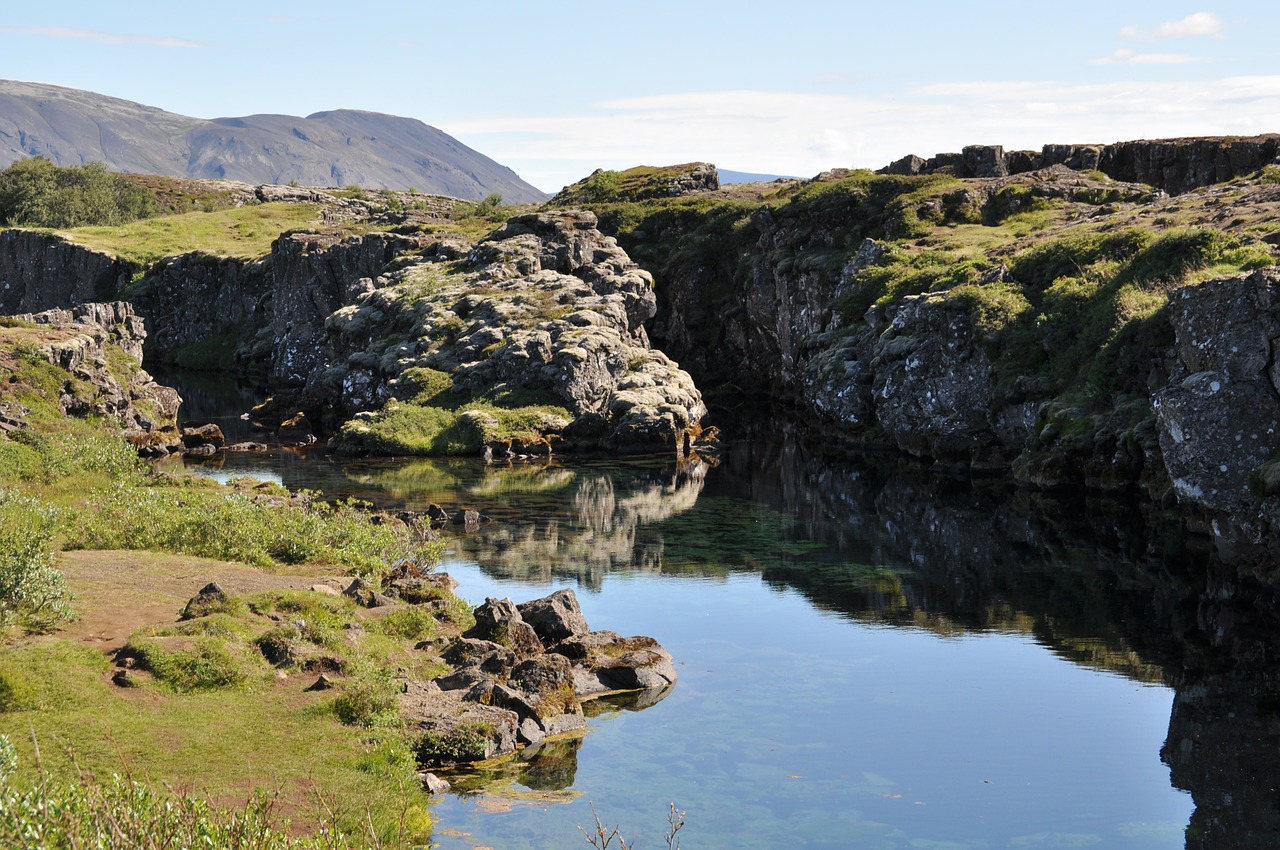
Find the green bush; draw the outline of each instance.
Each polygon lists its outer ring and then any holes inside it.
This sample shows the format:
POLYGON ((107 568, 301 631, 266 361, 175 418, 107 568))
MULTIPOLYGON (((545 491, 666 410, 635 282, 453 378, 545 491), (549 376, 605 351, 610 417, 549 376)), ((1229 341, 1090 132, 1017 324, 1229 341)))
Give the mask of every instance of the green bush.
POLYGON ((225 810, 185 793, 159 792, 146 785, 117 776, 102 784, 86 773, 76 781, 58 781, 44 775, 32 783, 5 783, 5 765, 13 763, 11 742, 0 735, 0 839, 0 846, 16 848, 111 848, 115 850, 155 850, 159 848, 215 848, 219 850, 350 850, 365 843, 353 843, 345 834, 326 828, 311 836, 290 836, 288 820, 273 817, 271 796, 257 793, 239 810, 225 810))
POLYGON ((151 638, 133 638, 125 647, 122 653, 139 660, 142 666, 153 674, 156 680, 174 691, 181 693, 249 685, 255 673, 262 673, 261 665, 255 664, 239 645, 222 637, 203 635, 192 639, 190 648, 173 648, 151 638))
POLYGON ((373 628, 384 635, 409 640, 420 640, 433 634, 436 624, 435 618, 429 610, 419 607, 410 606, 397 609, 380 618, 373 623, 373 628))
POLYGON ((284 504, 218 488, 206 491, 122 482, 93 494, 78 510, 67 512, 64 530, 67 549, 110 548, 160 550, 247 563, 263 567, 306 562, 330 563, 370 574, 384 572, 390 563, 408 559, 427 567, 438 559, 442 544, 419 539, 409 527, 392 523, 375 524, 359 503, 345 502, 333 505, 305 496, 284 504))
POLYGON ((417 756, 420 764, 428 765, 443 762, 455 762, 476 761, 484 758, 488 751, 488 737, 492 730, 480 723, 464 723, 447 732, 439 731, 430 731, 423 734, 418 741, 417 756))
POLYGON ((110 172, 100 161, 73 167, 60 167, 41 157, 16 161, 0 174, 0 223, 15 226, 66 228, 88 225, 117 225, 154 215, 159 211, 154 199, 149 192, 110 172))
POLYGON ((343 724, 367 727, 382 726, 399 722, 400 715, 397 697, 398 690, 387 669, 373 666, 363 666, 343 686, 342 692, 335 698, 332 706, 335 715, 343 724))
POLYGON ((0 631, 17 623, 32 631, 47 631, 57 624, 74 617, 63 575, 57 568, 51 539, 57 524, 56 511, 36 499, 0 489, 0 631))

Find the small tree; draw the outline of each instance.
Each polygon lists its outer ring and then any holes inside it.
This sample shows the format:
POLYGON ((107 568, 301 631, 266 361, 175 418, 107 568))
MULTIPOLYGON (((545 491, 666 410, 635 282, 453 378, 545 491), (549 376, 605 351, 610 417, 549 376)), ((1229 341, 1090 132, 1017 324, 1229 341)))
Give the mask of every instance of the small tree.
POLYGON ((55 530, 56 518, 54 509, 35 499, 0 490, 0 631, 18 623, 31 631, 44 631, 63 621, 74 618, 64 577, 56 567, 55 556, 50 542, 55 530))
POLYGON ((0 223, 21 226, 69 228, 86 225, 117 225, 156 214, 158 208, 153 196, 146 190, 111 172, 99 161, 76 167, 60 167, 40 156, 16 162, 0 173, 0 223))

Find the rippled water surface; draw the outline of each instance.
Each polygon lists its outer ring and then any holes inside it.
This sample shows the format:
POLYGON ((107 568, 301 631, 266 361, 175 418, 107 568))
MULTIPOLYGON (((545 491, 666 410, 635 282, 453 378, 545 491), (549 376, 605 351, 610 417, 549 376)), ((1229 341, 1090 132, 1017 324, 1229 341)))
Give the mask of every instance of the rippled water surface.
POLYGON ((1184 847, 1196 787, 1209 753, 1196 748, 1205 722, 1182 671, 1167 666, 1183 652, 1168 630, 1186 605, 1170 587, 1183 544, 1133 526, 1130 506, 1045 503, 1003 488, 935 479, 918 472, 828 462, 783 441, 734 445, 720 461, 530 461, 497 468, 471 460, 340 460, 319 455, 229 456, 200 469, 223 477, 248 474, 406 509, 473 507, 492 518, 477 531, 447 528, 450 552, 445 565, 470 601, 505 595, 520 601, 572 586, 592 627, 655 637, 675 655, 681 680, 654 705, 599 704, 586 736, 544 747, 489 775, 487 790, 440 799, 435 839, 442 848, 534 848, 586 846, 577 826, 593 824, 592 809, 640 848, 662 847, 669 802, 686 811, 685 848, 825 848, 1184 847))

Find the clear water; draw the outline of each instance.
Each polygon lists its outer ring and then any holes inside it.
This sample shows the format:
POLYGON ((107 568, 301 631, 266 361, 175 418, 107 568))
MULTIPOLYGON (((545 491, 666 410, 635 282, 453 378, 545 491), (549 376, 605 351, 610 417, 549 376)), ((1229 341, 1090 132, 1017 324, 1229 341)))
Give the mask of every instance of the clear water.
POLYGON ((633 845, 662 848, 669 802, 688 812, 681 838, 686 848, 1180 848, 1195 806, 1161 759, 1175 694, 1148 616, 1150 560, 1166 560, 1146 531, 1130 529, 1124 508, 1037 503, 1020 494, 899 471, 833 464, 784 442, 734 446, 722 463, 679 466, 663 460, 519 463, 501 469, 470 461, 344 461, 319 455, 230 456, 196 467, 222 476, 255 475, 399 508, 475 507, 493 519, 476 532, 451 531, 447 568, 473 603, 492 595, 521 601, 572 586, 592 627, 655 637, 677 658, 680 683, 649 707, 599 706, 587 734, 511 764, 504 785, 438 800, 434 839, 441 848, 538 848, 586 846, 578 827, 593 825, 592 807, 633 845))

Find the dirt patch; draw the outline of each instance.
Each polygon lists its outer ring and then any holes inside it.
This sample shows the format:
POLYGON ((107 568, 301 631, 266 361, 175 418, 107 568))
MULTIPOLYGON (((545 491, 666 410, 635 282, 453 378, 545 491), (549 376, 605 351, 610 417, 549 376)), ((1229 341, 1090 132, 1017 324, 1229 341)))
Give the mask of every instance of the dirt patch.
POLYGON ((78 640, 107 652, 122 646, 133 632, 150 625, 176 621, 187 601, 209 582, 217 582, 229 594, 248 594, 271 590, 304 589, 318 583, 341 587, 348 581, 336 576, 270 574, 249 565, 164 553, 133 551, 90 551, 61 552, 59 564, 75 597, 73 604, 79 619, 60 630, 60 636, 70 640, 78 640))

